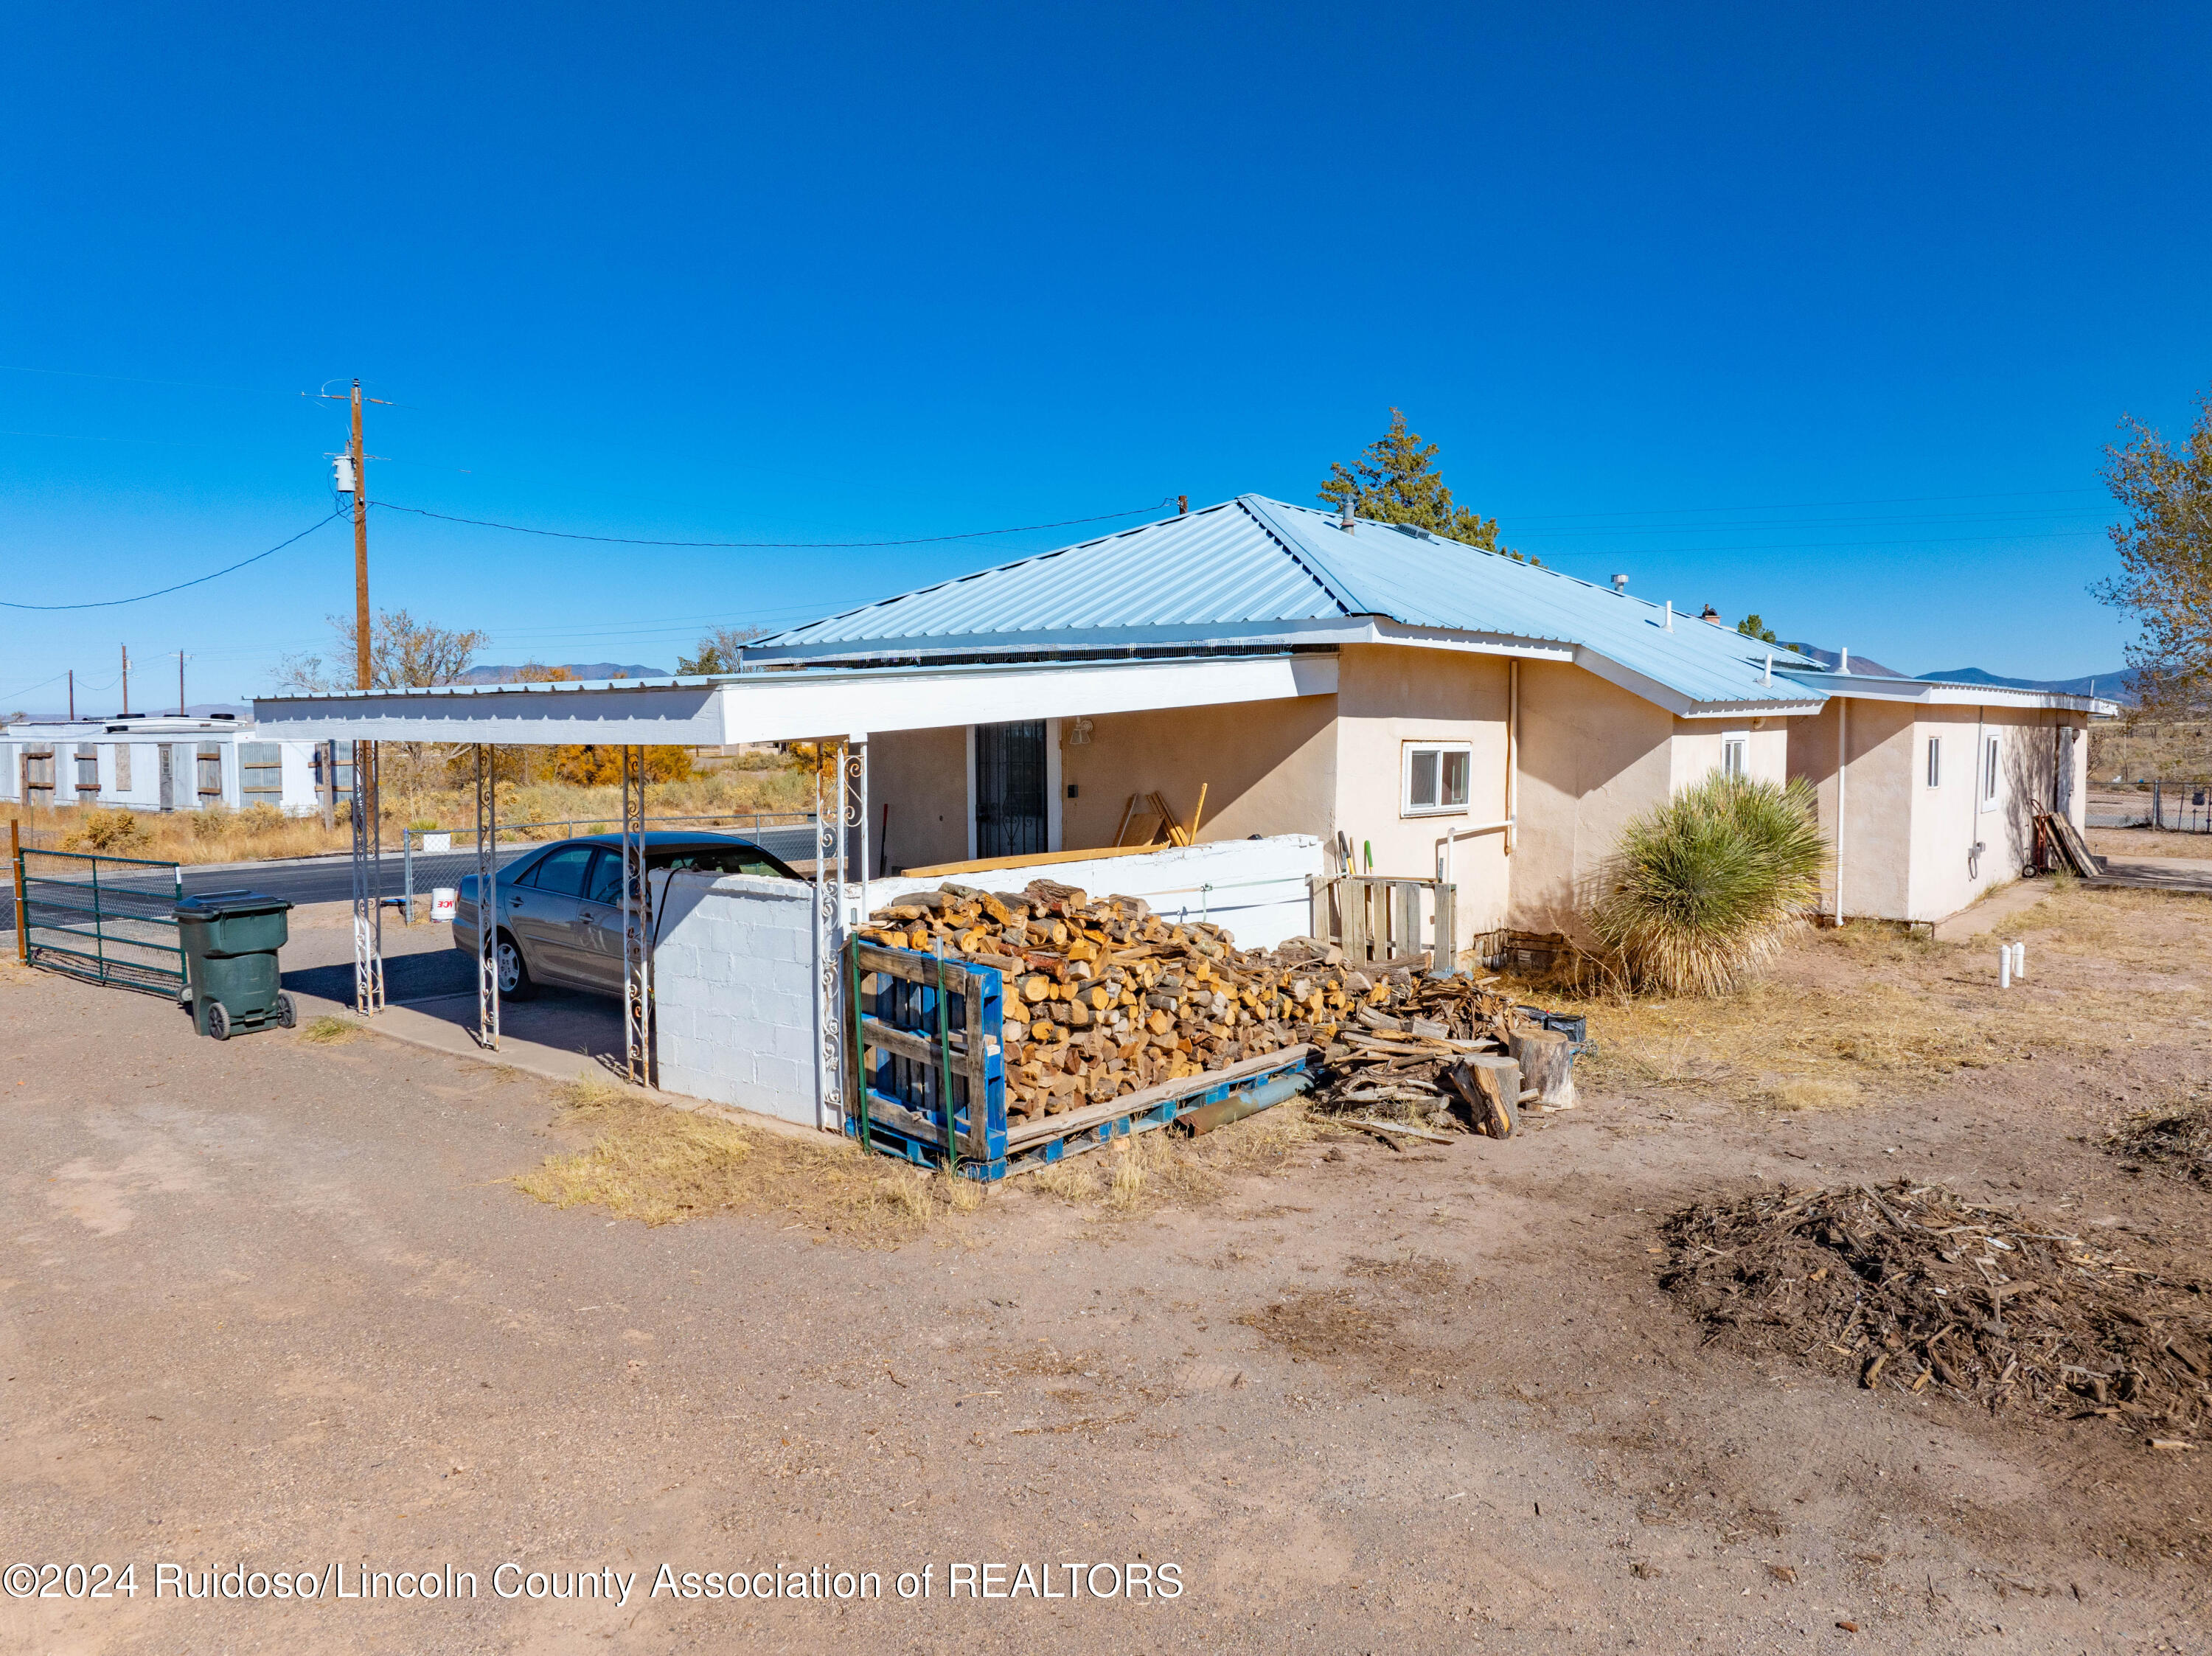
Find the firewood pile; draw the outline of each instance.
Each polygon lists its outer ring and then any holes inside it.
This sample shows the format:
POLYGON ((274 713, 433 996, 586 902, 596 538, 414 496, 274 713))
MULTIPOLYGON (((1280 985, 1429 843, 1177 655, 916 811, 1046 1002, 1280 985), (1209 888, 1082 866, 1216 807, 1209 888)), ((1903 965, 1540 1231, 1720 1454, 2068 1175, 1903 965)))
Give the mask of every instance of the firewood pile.
MULTIPOLYGON (((1238 949, 1223 927, 1202 921, 1171 922, 1132 895, 1091 896, 1077 888, 1038 879, 1020 893, 993 893, 951 882, 877 910, 858 935, 881 946, 944 954, 999 969, 1006 980, 1003 1034, 1009 1116, 1022 1121, 1100 1102, 1305 1043, 1326 1059, 1322 1105, 1368 1110, 1380 1099, 1416 1095, 1437 1114, 1464 1097, 1448 1074, 1470 1055, 1502 1051, 1516 1016, 1510 1000, 1460 980, 1423 980, 1403 969, 1376 975, 1350 967, 1336 946, 1303 937, 1264 951, 1238 949)), ((1518 1105, 1493 1083, 1498 1103, 1510 1114, 1518 1105)), ((1482 1099, 1481 1083, 1463 1076, 1464 1089, 1482 1099)))
MULTIPOLYGON (((1537 1035, 1512 999, 1468 978, 1410 977, 1388 1005, 1358 1007, 1326 1050, 1327 1078, 1316 1102, 1337 1113, 1361 1112, 1377 1125, 1390 1119, 1419 1122, 1431 1132, 1475 1131, 1502 1137, 1512 1132, 1524 1100, 1532 1102, 1542 1089, 1526 1087, 1517 1057, 1537 1035)), ((1569 1059, 1563 1050, 1559 1057, 1563 1074, 1569 1059)))
POLYGON ((1662 1228, 1672 1253, 1659 1280, 1719 1341, 1765 1359, 1782 1355, 1852 1377, 1862 1388, 1954 1397, 1995 1412, 2013 1405, 2036 1416, 2100 1416, 2141 1433, 2156 1447, 2180 1447, 2212 1424, 2212 1322, 2200 1283, 2172 1279, 2105 1245, 1994 1207, 1966 1203, 1942 1186, 1890 1185, 1770 1191, 1683 1210, 1662 1228))

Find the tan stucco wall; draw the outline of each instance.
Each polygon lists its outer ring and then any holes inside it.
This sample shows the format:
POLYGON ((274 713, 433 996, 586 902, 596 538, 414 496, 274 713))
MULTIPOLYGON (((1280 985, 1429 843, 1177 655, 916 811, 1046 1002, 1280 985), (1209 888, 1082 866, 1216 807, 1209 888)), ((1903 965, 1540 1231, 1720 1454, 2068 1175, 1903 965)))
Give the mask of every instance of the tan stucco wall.
MULTIPOLYGON (((1934 923, 1958 913, 1988 890, 2017 878, 2033 852, 2033 811, 2050 808, 2055 797, 2058 726, 2081 724, 2081 717, 2055 711, 1965 706, 1913 707, 1852 698, 1849 701, 1850 765, 1841 870, 1846 916, 1934 923), (1983 804, 1979 774, 1981 739, 1992 734, 2000 739, 2000 783, 1995 804, 1983 804), (1936 788, 1926 786, 1928 743, 1942 742, 1940 779, 1936 788)), ((1824 834, 1836 836, 1837 743, 1842 703, 1839 698, 1795 727, 1790 754, 1790 773, 1814 783, 1824 834)), ((2074 743, 2075 785, 2070 813, 2079 826, 2086 797, 2086 737, 2074 743)))
POLYGON ((1468 835, 1467 828, 1504 821, 1509 664, 1502 659, 1448 651, 1361 645, 1346 648, 1340 653, 1336 733, 1336 823, 1350 839, 1361 867, 1371 846, 1375 873, 1422 878, 1437 878, 1446 828, 1457 830, 1451 850, 1451 877, 1457 889, 1458 946, 1503 924, 1509 902, 1504 831, 1468 835), (1471 749, 1468 808, 1462 814, 1408 816, 1403 810, 1403 751, 1407 743, 1467 743, 1471 749))
POLYGON ((1756 719, 1675 719, 1669 759, 1670 787, 1676 792, 1701 780, 1721 767, 1724 741, 1740 736, 1747 742, 1747 777, 1782 784, 1788 777, 1789 721, 1777 717, 1756 719))
POLYGON ((967 736, 964 725, 884 734, 869 743, 870 798, 877 821, 870 824, 871 836, 884 834, 888 866, 893 870, 960 861, 967 858, 967 736))
POLYGON ((1517 930, 1580 935, 1580 903, 1630 817, 1670 796, 1675 763, 1672 739, 1677 722, 1665 711, 1577 667, 1564 664, 1524 663, 1521 670, 1518 827, 1508 924, 1517 930))
POLYGON ((1334 830, 1335 749, 1331 730, 1337 697, 1323 696, 1100 716, 1093 719, 1088 743, 1070 744, 1068 720, 1060 721, 1062 844, 1071 849, 1113 846, 1132 795, 1158 791, 1177 819, 1187 825, 1205 786, 1205 810, 1197 838, 1201 841, 1297 833, 1328 837, 1334 830))

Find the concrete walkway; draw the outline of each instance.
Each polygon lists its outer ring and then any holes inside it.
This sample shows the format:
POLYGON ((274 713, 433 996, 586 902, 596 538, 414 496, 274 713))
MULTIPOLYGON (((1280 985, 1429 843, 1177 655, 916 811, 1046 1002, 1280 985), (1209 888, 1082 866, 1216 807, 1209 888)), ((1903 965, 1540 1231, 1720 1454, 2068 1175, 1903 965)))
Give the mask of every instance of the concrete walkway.
POLYGON ((2052 889, 2047 881, 2021 881, 1991 893, 1978 902, 1933 926, 1933 936, 1940 942, 1960 941, 1982 937, 2014 920, 2052 895, 2052 889))

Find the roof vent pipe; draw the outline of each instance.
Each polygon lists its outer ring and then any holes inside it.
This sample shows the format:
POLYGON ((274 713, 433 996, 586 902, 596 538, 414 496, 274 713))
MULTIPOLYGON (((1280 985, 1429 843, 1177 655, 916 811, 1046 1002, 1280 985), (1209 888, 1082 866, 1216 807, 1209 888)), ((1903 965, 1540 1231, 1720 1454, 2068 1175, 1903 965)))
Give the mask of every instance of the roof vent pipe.
POLYGON ((1664 629, 1673 632, 1674 614, 1671 599, 1665 602, 1664 629))
POLYGON ((1850 672, 1849 648, 1845 646, 1841 648, 1839 654, 1839 662, 1838 670, 1840 674, 1847 675, 1850 672))
POLYGON ((1630 577, 1625 573, 1615 573, 1611 578, 1612 585, 1616 593, 1625 593, 1630 577))
POLYGON ((1355 533, 1356 530, 1352 501, 1348 496, 1340 503, 1340 526, 1346 533, 1355 533))
POLYGON ((1772 682, 1773 664, 1773 654, 1770 651, 1766 654, 1763 683, 1771 686, 1772 682))

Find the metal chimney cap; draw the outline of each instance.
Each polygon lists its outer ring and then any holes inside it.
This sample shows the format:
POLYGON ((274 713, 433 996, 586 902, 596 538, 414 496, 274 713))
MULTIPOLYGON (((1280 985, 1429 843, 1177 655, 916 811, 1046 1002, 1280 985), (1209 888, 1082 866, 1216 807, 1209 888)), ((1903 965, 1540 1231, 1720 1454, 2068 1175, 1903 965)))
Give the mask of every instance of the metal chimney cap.
POLYGON ((1340 527, 1346 532, 1357 532, 1352 500, 1348 497, 1340 502, 1340 527))
POLYGON ((1626 573, 1615 573, 1610 578, 1613 590, 1617 592, 1624 592, 1629 582, 1629 576, 1626 573))

